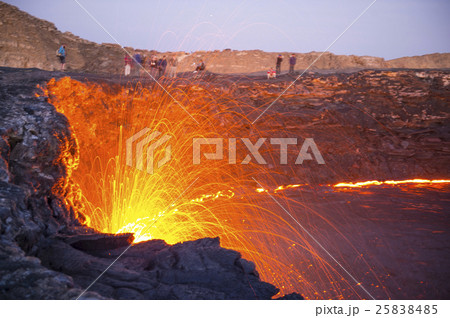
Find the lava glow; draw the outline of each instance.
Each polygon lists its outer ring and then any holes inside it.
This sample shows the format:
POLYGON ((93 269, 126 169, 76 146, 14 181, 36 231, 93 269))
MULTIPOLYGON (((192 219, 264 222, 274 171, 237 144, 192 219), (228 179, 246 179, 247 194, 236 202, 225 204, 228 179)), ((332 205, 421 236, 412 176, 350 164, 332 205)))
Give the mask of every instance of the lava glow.
POLYGON ((414 184, 435 184, 450 183, 450 180, 437 180, 417 179, 410 179, 406 180, 402 180, 396 181, 392 180, 384 181, 368 181, 352 183, 339 183, 333 186, 333 187, 340 188, 355 188, 371 186, 388 185, 414 184))
MULTIPOLYGON (((387 185, 391 186, 396 185, 406 185, 410 184, 421 185, 433 185, 450 183, 450 180, 440 179, 435 180, 421 179, 409 179, 405 180, 397 180, 377 181, 377 180, 357 182, 353 183, 347 182, 338 183, 334 185, 331 185, 331 187, 336 188, 361 188, 373 186, 387 185)), ((261 188, 256 188, 256 193, 276 193, 291 189, 305 187, 309 185, 305 184, 290 184, 288 185, 282 185, 272 190, 261 188)))
MULTIPOLYGON (((175 87, 167 87, 173 97, 182 104, 192 117, 162 90, 138 85, 119 86, 81 83, 69 78, 64 78, 58 81, 52 80, 43 88, 43 93, 56 108, 67 117, 77 137, 80 150, 78 166, 73 168, 71 191, 66 191, 66 203, 79 213, 79 219, 87 225, 100 232, 113 233, 134 232, 135 243, 150 239, 162 239, 170 244, 207 237, 220 237, 222 246, 240 251, 246 259, 254 261, 262 278, 280 288, 282 294, 302 289, 306 297, 317 298, 331 277, 338 282, 329 291, 336 298, 340 297, 341 289, 353 290, 355 297, 365 297, 356 287, 346 282, 334 268, 319 256, 314 249, 287 220, 273 211, 271 206, 262 207, 258 202, 259 198, 244 193, 243 185, 251 180, 250 175, 240 166, 236 165, 231 168, 226 162, 211 160, 205 161, 198 165, 192 165, 192 138, 223 136, 249 123, 246 118, 233 110, 237 103, 233 98, 215 89, 209 91, 193 83, 182 83, 175 87), (171 163, 150 174, 126 165, 125 154, 125 140, 146 127, 173 136, 171 163), (303 259, 302 253, 309 254, 323 274, 320 280, 307 278, 308 274, 294 267, 292 263, 294 259, 303 259)), ((154 155, 155 159, 163 155, 162 150, 154 155)))
MULTIPOLYGON (((163 216, 168 217, 167 213, 165 211, 161 211, 156 215, 151 218, 149 217, 140 218, 133 222, 127 224, 114 233, 134 233, 135 238, 133 242, 134 244, 156 238, 148 230, 148 225, 154 223, 158 220, 163 216)), ((235 194, 230 190, 225 191, 219 191, 214 194, 205 194, 197 198, 191 200, 191 203, 196 203, 211 202, 220 199, 232 198, 235 194)), ((172 208, 169 213, 176 214, 180 214, 180 211, 176 208, 172 208)))
MULTIPOLYGON (((244 258, 254 261, 262 279, 280 288, 280 294, 300 292, 307 298, 367 298, 366 294, 317 249, 307 236, 286 217, 270 199, 266 192, 272 192, 288 210, 294 202, 282 194, 283 190, 299 188, 306 185, 298 184, 281 186, 271 191, 256 187, 251 176, 257 176, 259 180, 268 173, 263 166, 250 163, 244 167, 217 160, 205 160, 199 165, 192 165, 192 138, 232 136, 248 129, 250 121, 238 111, 240 104, 226 91, 192 82, 180 82, 175 86, 165 83, 167 89, 177 102, 156 86, 136 84, 124 86, 81 83, 66 77, 58 81, 52 80, 42 90, 56 109, 67 117, 79 143, 79 154, 72 155, 70 179, 65 186, 66 204, 78 212, 80 221, 100 232, 113 233, 134 232, 136 243, 151 239, 162 239, 170 244, 207 237, 220 237, 222 246, 240 251, 244 258), (125 158, 125 140, 147 127, 172 136, 172 160, 152 174, 127 166, 125 158), (184 110, 177 103, 183 104, 184 110)), ((372 184, 397 184, 420 181, 418 180, 336 184, 335 187, 357 187, 372 184)), ((368 265, 366 274, 378 287, 383 284, 368 265)), ((303 206, 305 210, 323 219, 319 212, 303 206)), ((155 153, 155 160, 164 156, 164 148, 155 153)), ((446 180, 425 180, 430 183, 449 182, 446 180)))

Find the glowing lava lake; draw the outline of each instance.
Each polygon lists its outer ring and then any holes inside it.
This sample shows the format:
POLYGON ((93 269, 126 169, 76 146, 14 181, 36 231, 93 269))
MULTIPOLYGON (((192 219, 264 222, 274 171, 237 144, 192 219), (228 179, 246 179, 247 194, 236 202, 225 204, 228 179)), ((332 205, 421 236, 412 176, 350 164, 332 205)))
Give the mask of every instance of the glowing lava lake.
MULTIPOLYGON (((365 147, 369 144, 364 136, 340 124, 338 116, 326 109, 314 114, 310 106, 300 110, 292 106, 280 114, 274 107, 256 125, 251 123, 276 94, 270 85, 258 84, 224 85, 219 80, 209 81, 181 79, 176 83, 164 83, 168 93, 151 83, 132 83, 122 85, 82 82, 67 77, 57 80, 52 79, 42 90, 56 109, 67 117, 78 142, 79 155, 67 164, 70 182, 64 186, 65 204, 77 211, 79 220, 86 225, 104 233, 135 233, 134 244, 151 239, 161 239, 171 244, 207 237, 220 237, 222 247, 239 251, 245 258, 254 262, 262 279, 279 287, 281 295, 297 291, 309 299, 387 299, 443 297, 445 284, 433 278, 433 268, 450 267, 449 259, 437 264, 432 259, 441 258, 438 250, 448 236, 449 181, 438 174, 428 176, 423 170, 415 176, 408 172, 389 179, 376 169, 384 163, 374 163, 365 147), (303 138, 314 137, 327 165, 321 166, 313 159, 299 167, 293 164, 279 165, 281 153, 266 145, 260 146, 259 151, 267 163, 260 165, 254 157, 242 164, 248 154, 246 147, 237 148, 236 164, 230 164, 229 160, 212 160, 202 157, 201 164, 193 164, 192 139, 225 138, 226 154, 233 145, 228 140, 247 138, 255 144, 258 138, 293 137, 303 138), (131 166, 126 163, 126 140, 146 128, 170 137, 171 161, 150 174, 144 169, 136 169, 136 157, 131 166), (336 158, 343 158, 349 153, 357 154, 358 159, 346 166, 322 149, 334 145, 337 139, 353 138, 351 142, 341 142, 333 152, 336 158), (302 121, 307 117, 317 116, 318 120, 302 121), (321 119, 325 128, 318 128, 321 119), (375 179, 388 181, 363 181, 375 179)), ((333 87, 333 79, 315 81, 318 97, 327 85, 333 87)), ((154 150, 153 162, 163 159, 168 148, 160 147, 154 150)), ((296 94, 287 94, 280 107, 296 102, 296 94)), ((287 155, 295 159, 301 145, 291 148, 287 155)), ((392 128, 380 119, 375 123, 390 133, 392 128)), ((214 146, 202 147, 203 153, 215 153, 214 146)), ((375 116, 362 112, 363 118, 375 116)))

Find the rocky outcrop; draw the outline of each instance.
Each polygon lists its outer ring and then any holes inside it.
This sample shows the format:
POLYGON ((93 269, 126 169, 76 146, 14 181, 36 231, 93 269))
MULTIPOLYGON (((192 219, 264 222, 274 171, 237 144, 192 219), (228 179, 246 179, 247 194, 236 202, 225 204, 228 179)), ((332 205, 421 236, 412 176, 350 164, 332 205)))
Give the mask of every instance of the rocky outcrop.
MULTIPOLYGON (((0 97, 0 211, 0 299, 71 299, 83 291, 74 285, 73 280, 68 276, 44 267, 36 256, 39 250, 38 245, 44 237, 50 237, 69 228, 76 228, 80 225, 72 211, 67 211, 62 204, 62 198, 51 191, 54 185, 65 180, 68 174, 66 163, 60 160, 63 149, 67 150, 66 154, 75 156, 76 151, 66 118, 47 103, 33 97, 34 84, 26 81, 28 73, 16 74, 2 71, 0 75, 1 86, 0 97)), ((97 294, 89 293, 87 297, 102 298, 97 294)))
MULTIPOLYGON (((117 74, 122 73, 124 53, 123 49, 117 44, 99 44, 83 39, 68 32, 62 33, 51 23, 34 17, 8 4, 0 2, 0 66, 27 68, 35 67, 45 70, 58 70, 60 66, 55 52, 63 42, 67 47, 67 69, 91 73, 102 73, 117 74)), ((277 55, 282 54, 286 60, 282 63, 282 71, 286 71, 288 67, 288 60, 290 52, 276 52, 271 53, 258 50, 238 51, 228 49, 221 51, 200 51, 190 54, 183 52, 170 52, 162 53, 154 51, 126 48, 131 54, 138 52, 149 57, 154 54, 172 56, 177 56, 179 63, 178 72, 193 71, 193 63, 198 63, 201 58, 206 62, 209 71, 222 74, 265 72, 270 68, 274 68, 277 55)), ((450 54, 433 54, 403 58, 387 61, 382 58, 369 56, 337 55, 327 52, 310 68, 314 70, 333 70, 379 68, 450 68, 450 54)), ((297 69, 306 69, 322 53, 316 52, 297 53, 297 69)))
POLYGON ((387 61, 389 67, 394 68, 413 68, 417 69, 436 68, 436 69, 441 68, 450 68, 449 60, 450 62, 450 53, 446 53, 440 54, 436 53, 434 54, 429 54, 421 56, 404 57, 391 60, 387 61))
POLYGON ((123 52, 119 45, 107 44, 101 45, 80 38, 68 32, 63 33, 56 29, 54 24, 34 17, 20 10, 13 6, 0 2, 0 48, 1 54, 0 65, 4 66, 19 67, 34 67, 46 70, 55 70, 60 68, 58 60, 56 56, 56 51, 62 43, 66 44, 68 49, 67 60, 70 60, 68 69, 77 70, 84 70, 90 72, 100 72, 117 73, 122 69, 123 57, 123 52))
MULTIPOLYGON (((202 51, 193 52, 192 54, 182 55, 178 58, 182 61, 182 71, 189 70, 192 68, 191 64, 203 59, 207 65, 208 70, 215 73, 221 73, 225 74, 236 73, 247 73, 266 72, 271 68, 275 69, 275 63, 278 55, 281 54, 284 59, 281 66, 281 72, 287 72, 289 68, 289 59, 291 52, 286 52, 272 53, 259 50, 235 51, 237 50, 225 50, 223 51, 214 51, 210 52, 202 51)), ((385 68, 389 66, 383 58, 364 56, 354 56, 336 55, 332 53, 326 52, 310 67, 310 65, 323 53, 319 52, 311 52, 309 53, 296 53, 297 62, 296 67, 297 70, 303 70, 309 67, 312 70, 327 70, 350 69, 373 68, 385 68)))
MULTIPOLYGON (((164 241, 156 240, 149 241, 132 246, 90 289, 104 297, 118 299, 269 299, 279 291, 271 284, 262 282, 257 275, 254 264, 243 259, 238 252, 221 248, 219 239, 204 238, 200 240, 182 243, 171 246, 167 245, 164 241)), ((88 286, 123 252, 126 246, 106 250, 103 242, 94 243, 91 241, 83 247, 79 245, 69 244, 59 241, 50 241, 50 244, 42 243, 38 257, 43 260, 43 265, 71 276, 76 284, 83 286, 88 286)))

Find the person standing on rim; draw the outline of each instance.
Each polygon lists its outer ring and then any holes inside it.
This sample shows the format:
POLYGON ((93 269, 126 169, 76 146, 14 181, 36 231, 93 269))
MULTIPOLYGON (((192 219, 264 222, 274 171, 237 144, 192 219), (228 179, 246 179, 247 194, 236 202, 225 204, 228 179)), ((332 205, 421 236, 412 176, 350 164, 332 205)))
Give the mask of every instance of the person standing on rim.
POLYGON ((279 54, 277 58, 276 65, 276 72, 277 76, 280 75, 281 71, 281 64, 283 60, 283 58, 281 54, 279 54))
POLYGON ((177 57, 175 56, 173 56, 169 61, 169 72, 168 76, 172 78, 176 78, 176 70, 178 63, 177 57))
POLYGON ((65 61, 66 53, 65 46, 63 43, 57 51, 57 57, 59 57, 61 65, 61 71, 64 71, 65 69, 65 61))
POLYGON ((158 72, 157 76, 158 80, 162 75, 163 73, 162 66, 162 62, 163 60, 160 56, 157 60, 157 68, 158 72))
POLYGON ((156 55, 154 55, 151 57, 150 66, 150 73, 152 78, 155 79, 157 77, 158 73, 158 61, 156 55))
POLYGON ((125 68, 125 76, 131 75, 130 74, 131 70, 131 66, 132 60, 130 56, 126 53, 124 58, 125 68))
POLYGON ((135 75, 139 76, 140 75, 141 63, 142 62, 141 55, 138 53, 137 52, 134 56, 135 68, 135 75))
POLYGON ((289 70, 289 74, 292 75, 294 74, 294 68, 296 64, 296 58, 295 54, 292 54, 289 60, 289 66, 290 64, 289 70))
POLYGON ((165 75, 166 70, 167 66, 167 63, 166 56, 164 55, 161 62, 161 72, 160 77, 165 75))

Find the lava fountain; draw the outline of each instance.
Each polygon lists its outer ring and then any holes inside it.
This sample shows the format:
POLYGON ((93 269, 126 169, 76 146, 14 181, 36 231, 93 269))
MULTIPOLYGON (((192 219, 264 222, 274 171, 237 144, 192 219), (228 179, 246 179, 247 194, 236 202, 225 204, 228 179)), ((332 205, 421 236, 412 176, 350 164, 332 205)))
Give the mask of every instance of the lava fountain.
MULTIPOLYGON (((83 83, 67 77, 57 81, 53 78, 42 90, 56 109, 67 117, 78 141, 80 150, 78 167, 74 167, 72 178, 75 185, 66 195, 66 204, 78 211, 82 223, 100 232, 111 233, 135 233, 135 243, 151 239, 162 239, 170 244, 207 237, 220 237, 222 246, 240 251, 244 257, 254 262, 262 279, 280 288, 282 294, 299 291, 307 298, 367 298, 367 294, 338 270, 332 260, 327 259, 301 230, 296 227, 270 200, 263 202, 251 176, 257 176, 261 182, 273 181, 263 166, 252 163, 245 165, 231 165, 222 160, 204 160, 198 165, 193 165, 192 142, 193 138, 226 138, 236 136, 261 136, 240 109, 242 105, 230 94, 213 86, 192 82, 164 83, 166 91, 152 84, 130 84, 126 85, 83 83), (171 137, 172 160, 152 174, 126 165, 125 141, 145 128, 171 137)), ((289 211, 292 201, 280 192, 278 199, 289 211)), ((165 156, 165 149, 157 149, 154 154, 155 162, 165 156)), ((375 273, 369 268, 366 274, 381 285, 375 273)), ((203 152, 214 152, 214 149, 206 147, 203 152)), ((246 156, 238 151, 237 156, 246 156)))

